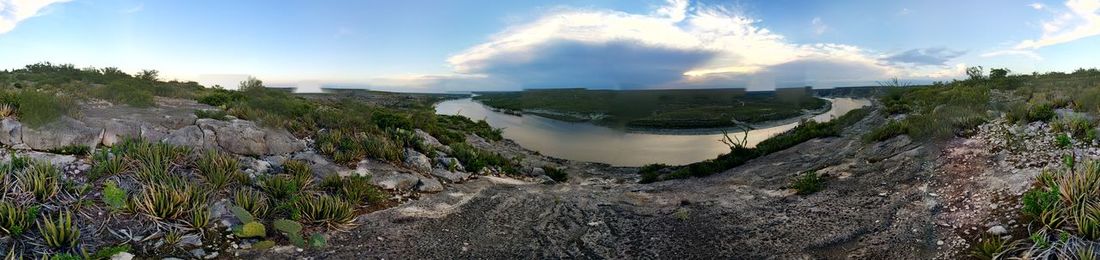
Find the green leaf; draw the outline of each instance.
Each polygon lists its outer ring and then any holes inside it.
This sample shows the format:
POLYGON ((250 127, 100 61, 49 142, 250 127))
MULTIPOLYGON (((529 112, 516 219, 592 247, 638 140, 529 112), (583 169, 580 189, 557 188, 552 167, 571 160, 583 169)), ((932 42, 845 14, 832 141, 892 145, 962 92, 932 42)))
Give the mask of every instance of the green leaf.
POLYGON ((314 234, 310 237, 309 241, 309 245, 314 248, 322 248, 326 246, 327 244, 327 240, 323 235, 318 233, 319 234, 314 234))
POLYGON ((303 228, 301 224, 295 221, 284 219, 278 219, 273 222, 274 229, 290 234, 299 234, 303 228))
POLYGON ((270 240, 265 240, 253 244, 252 247, 255 250, 264 250, 269 249, 275 246, 275 242, 270 240))
POLYGON ((240 221, 243 223, 249 223, 254 221, 254 217, 246 210, 245 209, 238 206, 231 206, 230 210, 238 219, 240 221))
POLYGON ((245 238, 262 237, 266 236, 266 230, 265 226, 261 223, 252 221, 254 222, 249 222, 243 225, 236 233, 237 236, 241 238, 245 238))
POLYGON ((109 206, 113 209, 121 209, 126 207, 127 195, 126 191, 118 187, 115 182, 107 182, 104 188, 102 198, 103 202, 109 206))

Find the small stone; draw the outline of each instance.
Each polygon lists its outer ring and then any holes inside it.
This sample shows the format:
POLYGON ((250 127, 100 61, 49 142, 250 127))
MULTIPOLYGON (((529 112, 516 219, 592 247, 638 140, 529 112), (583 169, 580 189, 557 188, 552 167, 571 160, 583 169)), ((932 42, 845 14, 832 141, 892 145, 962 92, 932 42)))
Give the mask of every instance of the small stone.
POLYGON ((941 246, 944 245, 944 241, 940 240, 936 242, 936 244, 941 246))
POLYGON ((196 258, 204 258, 206 255, 206 251, 201 248, 197 248, 189 251, 192 256, 196 258))
POLYGON ((121 252, 111 256, 110 260, 131 260, 136 256, 132 254, 127 252, 121 252))
POLYGON ((1000 225, 996 225, 987 230, 986 232, 991 234, 994 235, 1003 235, 1008 233, 1008 231, 1004 227, 1000 225))

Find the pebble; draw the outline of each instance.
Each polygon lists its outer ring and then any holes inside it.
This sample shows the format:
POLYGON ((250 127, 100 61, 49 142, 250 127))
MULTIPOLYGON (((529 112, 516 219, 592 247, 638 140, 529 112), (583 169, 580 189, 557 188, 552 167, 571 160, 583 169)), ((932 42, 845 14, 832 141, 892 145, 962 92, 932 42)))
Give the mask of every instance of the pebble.
POLYGON ((938 245, 942 245, 940 246, 944 245, 944 241, 940 240, 939 239, 936 243, 938 245))

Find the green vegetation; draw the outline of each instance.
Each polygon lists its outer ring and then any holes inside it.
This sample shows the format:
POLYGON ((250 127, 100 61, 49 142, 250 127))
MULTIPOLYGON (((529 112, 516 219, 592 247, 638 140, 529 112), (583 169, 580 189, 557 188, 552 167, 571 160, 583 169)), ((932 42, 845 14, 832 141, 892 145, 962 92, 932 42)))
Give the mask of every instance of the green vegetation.
POLYGON ((62 212, 57 214, 57 220, 45 217, 38 223, 38 229, 44 240, 46 245, 55 249, 76 249, 79 242, 80 234, 80 230, 74 223, 72 219, 72 214, 67 212, 62 212))
POLYGON ((520 172, 514 162, 496 153, 480 149, 464 143, 456 143, 451 145, 452 151, 451 155, 460 161, 467 171, 476 173, 487 167, 492 166, 500 167, 504 173, 511 174, 517 174, 520 172))
POLYGON ((244 188, 234 193, 233 200, 233 204, 247 211, 252 216, 262 218, 267 216, 270 208, 268 199, 264 193, 248 188, 244 188))
POLYGON ((71 98, 48 91, 23 90, 12 93, 10 92, 0 91, 0 100, 5 104, 13 104, 16 115, 21 123, 26 124, 31 127, 40 127, 56 120, 62 116, 73 116, 77 113, 75 101, 71 98))
POLYGON ((825 181, 823 177, 815 172, 809 172, 803 173, 794 179, 790 185, 791 188, 796 190, 798 195, 806 195, 810 194, 815 193, 825 188, 825 181))
POLYGON ((734 140, 727 135, 727 143, 731 149, 730 153, 719 155, 717 158, 677 167, 666 167, 662 165, 652 165, 644 167, 639 172, 642 176, 641 183, 647 183, 662 180, 682 178, 707 176, 716 173, 738 166, 752 159, 786 149, 811 139, 824 137, 839 136, 841 131, 848 126, 860 121, 870 113, 868 109, 855 109, 844 115, 828 122, 820 123, 813 121, 804 121, 797 127, 758 143, 755 148, 749 148, 744 146, 743 140, 734 140))
POLYGON ((1100 238, 1100 207, 1095 203, 1100 196, 1100 161, 1088 161, 1077 167, 1067 167, 1062 170, 1045 171, 1036 177, 1035 185, 1025 193, 1021 200, 1022 205, 1021 212, 1027 221, 1031 222, 1031 235, 1025 240, 1008 241, 993 237, 987 237, 973 248, 974 256, 985 259, 992 259, 996 256, 1013 252, 1040 258, 1056 255, 1077 254, 1076 249, 1100 238))
POLYGON ((0 201, 0 231, 7 235, 14 237, 19 237, 33 225, 38 212, 38 206, 27 207, 6 201, 0 201))
POLYGON ((194 113, 197 118, 201 119, 205 118, 218 120, 225 121, 229 120, 228 114, 224 111, 220 110, 195 110, 194 113))
POLYGON ((354 214, 355 206, 338 198, 326 195, 304 196, 296 205, 300 215, 301 221, 313 224, 323 224, 330 227, 337 228, 345 228, 350 226, 356 215, 354 214))
POLYGON ((115 155, 107 150, 103 150, 94 154, 92 160, 92 168, 87 177, 88 180, 94 181, 107 176, 111 176, 119 174, 127 170, 127 165, 124 157, 115 155))
POLYGON ((48 152, 57 154, 74 155, 90 155, 91 150, 88 146, 84 145, 69 145, 71 146, 66 146, 55 149, 49 150, 48 152))
POLYGON ((57 168, 47 162, 35 162, 31 167, 25 170, 22 174, 17 177, 22 190, 33 194, 35 199, 40 202, 47 201, 57 194, 60 188, 60 174, 57 168))
POLYGON ((196 170, 209 186, 215 190, 221 190, 233 182, 235 177, 240 172, 240 163, 234 155, 222 153, 215 150, 211 150, 202 154, 196 162, 196 170))
POLYGON ((564 182, 568 180, 568 173, 558 168, 550 166, 543 166, 542 168, 547 176, 557 182, 564 182))
POLYGON ((829 102, 813 97, 812 91, 806 88, 779 89, 774 92, 747 92, 742 89, 649 90, 618 91, 610 90, 563 89, 529 90, 518 92, 491 92, 481 93, 475 99, 489 106, 506 111, 519 111, 567 121, 590 121, 599 124, 617 127, 662 128, 695 128, 736 126, 740 122, 754 123, 789 118, 802 115, 804 110, 814 110, 826 108, 829 102))
POLYGON ((111 208, 116 210, 123 209, 127 208, 128 196, 126 191, 118 187, 116 183, 112 181, 108 181, 104 186, 102 198, 103 202, 111 208))

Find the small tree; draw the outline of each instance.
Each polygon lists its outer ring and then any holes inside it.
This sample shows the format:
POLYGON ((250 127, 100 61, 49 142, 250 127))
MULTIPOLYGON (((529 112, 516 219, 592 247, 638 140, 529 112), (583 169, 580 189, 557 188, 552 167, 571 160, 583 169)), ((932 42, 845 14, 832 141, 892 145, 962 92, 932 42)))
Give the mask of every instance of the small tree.
POLYGON ((242 91, 247 91, 264 88, 263 82, 257 78, 253 77, 250 76, 247 80, 240 82, 240 84, 238 90, 244 92, 242 91))
POLYGON ((973 67, 970 67, 966 69, 966 73, 969 79, 974 80, 979 80, 984 79, 984 70, 982 66, 977 66, 973 67))
POLYGON ((1001 79, 1006 78, 1009 73, 1011 73, 1010 69, 1004 68, 994 68, 990 70, 989 78, 992 79, 1001 79))
POLYGON ((158 80, 158 76, 159 72, 156 70, 143 70, 137 74, 136 77, 142 80, 150 81, 154 81, 158 80))

